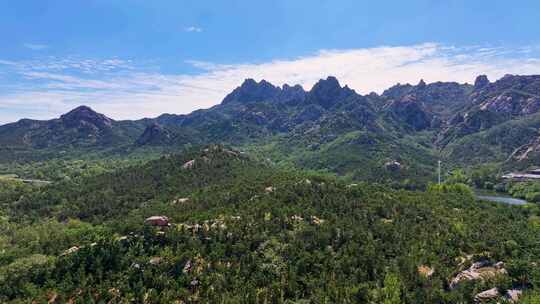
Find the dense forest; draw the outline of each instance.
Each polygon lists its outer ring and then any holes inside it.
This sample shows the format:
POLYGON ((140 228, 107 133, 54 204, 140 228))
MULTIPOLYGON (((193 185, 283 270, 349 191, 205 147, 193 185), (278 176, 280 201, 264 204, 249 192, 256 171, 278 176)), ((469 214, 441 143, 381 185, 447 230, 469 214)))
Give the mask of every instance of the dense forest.
POLYGON ((522 293, 519 303, 538 303, 540 296, 540 210, 536 205, 510 206, 476 200, 470 189, 456 177, 441 186, 433 185, 422 191, 398 190, 382 184, 354 183, 331 175, 281 168, 239 152, 219 146, 212 146, 202 150, 196 149, 147 161, 112 165, 88 164, 99 169, 90 174, 75 174, 81 167, 73 165, 50 185, 27 184, 12 178, 0 178, 0 303, 206 303, 469 303, 482 300, 511 301, 511 294, 522 293), (153 216, 163 217, 164 225, 145 220, 153 216), (484 291, 497 292, 493 297, 481 296, 484 291))

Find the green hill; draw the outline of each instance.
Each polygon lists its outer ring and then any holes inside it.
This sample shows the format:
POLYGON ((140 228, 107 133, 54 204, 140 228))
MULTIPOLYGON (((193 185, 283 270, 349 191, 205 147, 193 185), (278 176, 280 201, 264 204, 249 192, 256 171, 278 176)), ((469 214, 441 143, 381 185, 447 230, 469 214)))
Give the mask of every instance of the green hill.
MULTIPOLYGON (((1 181, 0 204, 3 215, 0 219, 0 301, 4 303, 41 302, 49 301, 83 303, 117 302, 158 303, 324 303, 383 303, 392 299, 404 303, 470 303, 476 293, 496 286, 503 294, 507 289, 526 287, 529 293, 539 288, 539 210, 535 207, 523 208, 476 201, 470 193, 455 185, 423 192, 398 191, 374 184, 349 184, 340 179, 292 170, 284 171, 236 151, 219 146, 168 156, 139 165, 38 188, 23 184, 1 181), (464 281, 455 286, 449 283, 456 275, 476 261, 483 261, 483 265, 502 261, 505 272, 476 281, 464 281), (163 228, 152 227, 144 222, 149 216, 167 216, 170 226, 163 228)), ((483 271, 495 274, 499 268, 484 266, 483 271)))

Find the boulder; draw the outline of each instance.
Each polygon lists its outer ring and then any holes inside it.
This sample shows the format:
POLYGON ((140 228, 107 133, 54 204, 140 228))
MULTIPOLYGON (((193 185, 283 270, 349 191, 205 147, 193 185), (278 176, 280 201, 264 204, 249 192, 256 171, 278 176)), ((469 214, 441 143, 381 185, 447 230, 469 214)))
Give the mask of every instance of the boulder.
POLYGON ((518 289, 510 289, 506 291, 505 297, 508 301, 512 303, 516 303, 518 302, 520 297, 522 294, 522 290, 518 289))
POLYGON ((74 246, 66 250, 62 253, 62 256, 69 255, 74 253, 80 250, 80 247, 78 246, 74 246))
POLYGON ((119 237, 118 237, 114 240, 121 242, 126 241, 128 240, 128 236, 121 236, 119 237))
POLYGON ((394 172, 401 170, 402 166, 400 162, 396 161, 388 161, 390 162, 386 162, 384 166, 385 166, 385 169, 389 171, 394 172))
POLYGON ((291 219, 294 221, 303 221, 303 218, 301 216, 297 215, 293 215, 292 217, 291 215, 291 219))
POLYGON ((493 277, 497 275, 502 275, 507 274, 506 270, 503 262, 499 262, 494 264, 487 261, 481 261, 472 264, 469 268, 459 273, 451 280, 450 285, 450 289, 454 288, 460 283, 464 281, 482 280, 493 277))
POLYGON ((432 268, 426 265, 422 265, 418 267, 418 272, 422 277, 427 278, 431 277, 434 273, 435 270, 432 268))
POLYGON ((188 260, 184 266, 183 269, 183 273, 186 274, 190 272, 191 272, 192 268, 192 264, 191 260, 188 260))
POLYGON ((324 223, 326 221, 322 219, 321 219, 316 216, 312 216, 310 217, 312 224, 316 225, 320 225, 324 223))
POLYGON ((168 217, 164 216, 151 216, 145 220, 145 224, 151 225, 152 226, 165 227, 170 225, 168 217))
POLYGON ((497 288, 493 288, 482 292, 475 295, 474 298, 475 303, 479 303, 492 300, 498 298, 500 294, 497 288))
POLYGON ((182 168, 185 169, 191 169, 195 164, 195 160, 191 160, 187 162, 182 165, 182 168))
POLYGON ((179 198, 177 199, 172 201, 173 204, 184 203, 186 203, 191 199, 187 198, 179 198))

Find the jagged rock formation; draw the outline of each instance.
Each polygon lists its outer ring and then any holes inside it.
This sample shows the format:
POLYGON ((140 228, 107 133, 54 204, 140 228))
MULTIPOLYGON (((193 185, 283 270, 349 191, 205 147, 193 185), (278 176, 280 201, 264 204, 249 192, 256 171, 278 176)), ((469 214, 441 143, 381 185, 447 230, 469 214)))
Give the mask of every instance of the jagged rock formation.
POLYGON ((308 103, 318 104, 319 105, 326 109, 330 108, 338 102, 343 101, 343 100, 356 94, 355 92, 346 86, 342 88, 338 81, 335 77, 330 76, 325 80, 319 80, 308 93, 307 98, 308 103))
POLYGON ((223 104, 227 104, 233 102, 244 102, 263 101, 271 99, 277 96, 281 92, 280 88, 276 87, 265 80, 258 82, 252 79, 246 79, 242 85, 234 90, 230 94, 226 96, 222 102, 223 104))
POLYGON ((480 75, 475 79, 474 88, 476 90, 482 89, 483 88, 490 84, 490 82, 487 76, 485 75, 480 75))
POLYGON ((494 82, 483 75, 476 78, 473 85, 450 82, 427 82, 421 79, 417 85, 398 84, 379 94, 360 95, 331 76, 320 80, 308 92, 298 85, 276 86, 264 80, 258 81, 248 79, 224 98, 222 103, 208 109, 195 111, 186 115, 164 114, 158 117, 132 121, 115 121, 83 105, 53 120, 43 121, 25 119, 0 127, 0 160, 17 158, 23 151, 25 155, 32 155, 38 151, 48 151, 52 157, 54 149, 69 151, 82 148, 99 151, 107 149, 128 150, 133 147, 152 146, 165 148, 190 144, 225 143, 237 145, 249 145, 264 140, 275 140, 273 147, 281 152, 284 157, 299 151, 310 152, 301 159, 294 159, 302 166, 323 166, 342 173, 367 162, 374 168, 384 168, 384 159, 395 159, 402 156, 408 167, 420 161, 428 166, 434 164, 439 150, 450 159, 476 163, 487 158, 491 161, 524 160, 537 150, 536 141, 540 119, 533 118, 540 108, 540 76, 526 76, 508 75, 494 82), (518 122, 509 127, 504 124, 518 122))

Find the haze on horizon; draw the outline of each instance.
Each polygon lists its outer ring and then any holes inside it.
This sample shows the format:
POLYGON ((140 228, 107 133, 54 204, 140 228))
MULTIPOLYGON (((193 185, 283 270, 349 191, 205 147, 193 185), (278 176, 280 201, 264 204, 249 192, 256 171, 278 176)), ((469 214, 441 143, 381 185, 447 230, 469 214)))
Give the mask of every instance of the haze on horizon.
POLYGON ((21 118, 47 119, 56 117, 83 103, 115 119, 133 119, 156 116, 162 113, 186 113, 217 104, 246 78, 265 79, 276 85, 301 84, 307 90, 319 79, 333 74, 344 84, 363 94, 374 91, 379 93, 397 83, 417 83, 421 78, 428 82, 442 81, 473 82, 476 75, 485 74, 493 81, 507 74, 538 74, 540 70, 540 32, 536 23, 540 16, 540 4, 533 1, 519 1, 510 5, 500 2, 477 1, 473 3, 465 1, 413 1, 401 4, 388 1, 365 4, 354 1, 322 1, 320 5, 312 6, 309 1, 277 1, 255 4, 250 1, 162 1, 158 3, 145 1, 115 2, 100 0, 84 2, 56 1, 38 2, 25 0, 0 4, 0 32, 4 38, 0 52, 0 124, 16 121, 21 118))

